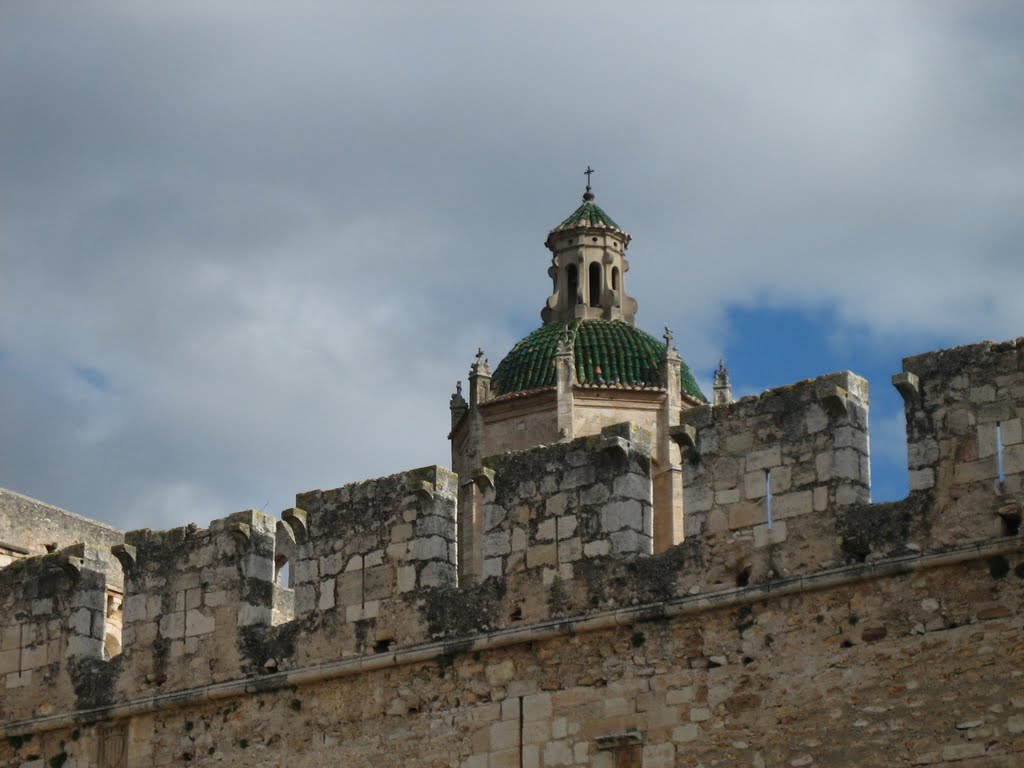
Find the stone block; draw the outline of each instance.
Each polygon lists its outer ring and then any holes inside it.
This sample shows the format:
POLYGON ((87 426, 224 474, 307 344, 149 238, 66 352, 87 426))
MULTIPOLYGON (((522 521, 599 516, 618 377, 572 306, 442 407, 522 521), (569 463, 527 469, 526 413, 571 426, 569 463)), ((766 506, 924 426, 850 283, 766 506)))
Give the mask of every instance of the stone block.
POLYGON ((317 602, 316 587, 312 584, 305 584, 294 587, 295 607, 296 616, 302 616, 311 613, 315 608, 317 602))
POLYGON ((524 722, 530 722, 542 720, 549 721, 552 714, 552 699, 549 693, 544 692, 530 695, 523 698, 523 716, 524 722))
POLYGON ((573 469, 565 473, 560 484, 561 490, 570 490, 581 486, 594 484, 596 475, 594 466, 581 466, 573 469))
POLYGON ((630 473, 615 478, 613 486, 613 493, 617 496, 631 499, 646 500, 650 500, 652 495, 652 487, 650 478, 645 476, 634 473, 630 473))
POLYGON ((712 490, 706 487, 698 487, 686 486, 684 489, 684 509, 690 512, 706 512, 712 509, 714 500, 714 496, 712 490))
POLYGON ((416 585, 416 571, 414 566, 406 565, 397 568, 397 589, 399 593, 409 592, 415 589, 416 585))
POLYGON ((583 546, 583 555, 588 558, 593 557, 607 556, 611 550, 611 542, 605 539, 588 542, 583 546))
POLYGON ((746 468, 747 472, 758 470, 770 469, 781 465, 781 449, 778 445, 772 447, 750 452, 746 456, 746 468))
POLYGON ((934 476, 934 469, 930 468, 911 470, 909 473, 909 491, 925 490, 934 487, 935 483, 934 476))
POLYGON ((363 596, 366 600, 390 596, 394 592, 393 579, 393 570, 391 566, 378 566, 371 568, 365 568, 363 572, 363 596))
MULTIPOLYGON (((538 524, 535 538, 539 541, 551 541, 555 539, 555 519, 547 519, 538 524)), ((499 554, 505 554, 504 552, 499 554)))
POLYGON ((88 608, 81 608, 76 610, 70 615, 68 625, 70 630, 75 633, 86 636, 91 635, 92 613, 88 608))
POLYGON ((439 536, 432 536, 428 538, 421 538, 413 540, 410 545, 410 558, 418 560, 440 559, 442 560, 447 559, 447 543, 445 539, 439 536))
POLYGON ((159 631, 161 636, 168 639, 179 638, 184 636, 185 630, 185 616, 184 612, 178 611, 166 614, 162 616, 159 622, 159 631))
POLYGON ((482 513, 484 530, 490 530, 499 526, 505 521, 508 516, 507 510, 503 507, 493 504, 484 505, 482 513))
MULTIPOLYGON (((751 450, 753 446, 753 434, 748 430, 726 436, 724 441, 725 451, 731 454, 745 454, 751 450)), ((700 438, 704 440, 704 432, 700 438)))
POLYGON ((601 530, 606 533, 621 530, 625 528, 630 528, 638 531, 643 529, 643 508, 640 502, 635 500, 617 501, 606 503, 601 512, 601 530))
POLYGON ((318 610, 325 611, 332 609, 336 603, 336 580, 333 578, 325 579, 320 582, 319 599, 317 605, 318 610))
POLYGON ((454 586, 454 573, 451 567, 447 564, 435 561, 427 563, 423 568, 420 575, 420 585, 423 587, 447 587, 454 586))
POLYGON ((981 459, 993 456, 997 453, 996 425, 993 423, 979 425, 977 432, 977 457, 981 459))
POLYGON ((820 482, 828 482, 832 477, 832 473, 833 459, 832 452, 819 453, 815 458, 815 464, 817 480, 820 482))
POLYGON ((122 606, 122 621, 126 624, 132 623, 146 619, 146 606, 147 596, 143 594, 133 594, 125 596, 122 606))
POLYGON ((674 743, 670 743, 652 744, 648 744, 643 747, 643 764, 644 768, 674 768, 675 764, 675 748, 674 743))
POLYGON ((807 408, 805 416, 805 425, 807 433, 812 435, 827 428, 829 422, 827 413, 818 403, 812 403, 807 408))
POLYGON ((740 489, 735 488, 718 491, 715 494, 715 503, 719 505, 724 505, 733 504, 739 502, 741 496, 740 489))
POLYGON ((547 742, 543 749, 543 766, 555 766, 570 765, 574 763, 573 753, 569 742, 564 740, 547 742))
POLYGON ((560 540, 571 538, 576 532, 577 528, 577 518, 573 515, 567 515, 557 518, 556 524, 557 538, 560 540))
POLYGON ((678 743, 683 743, 693 741, 699 738, 701 734, 701 730, 697 723, 690 723, 672 729, 672 741, 678 743))
POLYGON ((768 477, 764 471, 760 470, 746 473, 743 478, 744 498, 751 500, 756 500, 765 496, 768 483, 768 477))
POLYGON ((766 520, 766 511, 763 503, 759 502, 745 502, 731 506, 727 511, 728 517, 728 527, 733 530, 750 527, 757 524, 762 523, 766 520))
POLYGON ((1004 475, 1016 474, 1024 472, 1024 444, 1018 443, 1005 448, 1003 455, 1003 471, 1004 475))
MULTIPOLYGON (((556 516, 564 514, 570 499, 570 495, 566 493, 558 493, 546 499, 544 507, 546 516, 556 516)), ((593 489, 589 488, 581 493, 587 494, 593 489)), ((600 488, 603 486, 596 486, 595 487, 600 488)), ((588 504, 593 502, 584 502, 588 504)))
POLYGON ((839 478, 855 480, 861 479, 860 472, 860 454, 855 450, 851 448, 842 448, 834 451, 833 458, 832 475, 839 478))
POLYGON ((350 623, 366 619, 365 610, 364 606, 360 603, 346 606, 345 611, 345 618, 346 622, 350 623))
POLYGON ((939 453, 938 443, 934 439, 929 438, 914 442, 908 444, 908 465, 913 468, 928 466, 932 465, 938 461, 939 453))
POLYGON ((1003 445, 1008 446, 1015 445, 1024 442, 1024 429, 1022 429, 1022 419, 1016 418, 1002 422, 1000 425, 1001 436, 1003 445))
MULTIPOLYGON (((954 484, 966 484, 997 478, 997 460, 993 456, 988 458, 975 461, 957 463, 954 467, 954 484)), ((1006 470, 1006 457, 1004 453, 1004 473, 1006 470)))
POLYGON ((314 559, 299 559, 290 565, 290 570, 293 581, 296 585, 301 584, 306 584, 316 582, 319 576, 318 562, 314 559))
POLYGON ((272 622, 273 610, 271 606, 254 605, 247 603, 242 603, 239 607, 237 617, 237 622, 238 626, 270 626, 272 622))
POLYGON ((867 502, 869 498, 869 492, 867 488, 859 484, 849 483, 842 483, 836 488, 835 501, 838 506, 847 506, 859 503, 867 502))
POLYGON ((527 532, 524 528, 516 527, 511 531, 511 550, 514 552, 525 551, 528 545, 528 537, 527 532))
POLYGON ((786 492, 790 489, 792 482, 792 469, 788 466, 780 466, 773 469, 769 472, 769 486, 772 494, 781 494, 786 492))
POLYGON ((812 490, 813 506, 813 510, 816 512, 822 512, 826 510, 828 506, 828 486, 817 486, 812 490))
POLYGON ((651 538, 637 531, 628 529, 612 533, 609 537, 611 544, 612 552, 616 554, 627 554, 632 553, 647 554, 651 554, 651 538))
MULTIPOLYGON (((99 639, 75 635, 69 637, 67 641, 67 656, 82 658, 83 657, 102 658, 103 643, 99 639)), ((22 668, 27 670, 47 666, 47 650, 45 646, 35 646, 30 654, 27 648, 22 658, 22 668)))
POLYGON ((535 568, 544 565, 555 565, 557 554, 555 543, 531 546, 527 549, 527 568, 535 568))
MULTIPOLYGON (((593 505, 602 503, 612 496, 609 488, 603 484, 588 486, 580 491, 580 503, 583 505, 593 505)), ((548 514, 562 514, 565 508, 564 505, 560 511, 554 511, 549 507, 547 510, 548 514)))
POLYGON ((204 615, 201 611, 193 609, 186 612, 185 617, 185 637, 193 637, 208 634, 213 632, 216 626, 216 622, 214 617, 204 615))
POLYGON ((21 655, 20 649, 0 651, 0 675, 4 675, 11 672, 15 672, 19 671, 19 663, 21 655))
POLYGON ((772 498, 772 520, 781 520, 813 512, 813 496, 811 491, 798 491, 779 495, 772 498))
MULTIPOLYGON (((486 534, 483 543, 483 553, 484 557, 496 557, 509 554, 511 552, 510 533, 507 529, 486 534)), ((553 538, 553 521, 549 521, 551 525, 552 532, 551 536, 546 538, 553 538)))
POLYGON ((787 525, 785 521, 773 521, 773 525, 770 527, 766 524, 755 526, 753 530, 755 548, 761 548, 780 543, 786 541, 787 535, 787 525))
POLYGON ((413 534, 413 528, 412 524, 404 522, 393 526, 390 532, 390 540, 393 542, 404 542, 412 538, 413 534))

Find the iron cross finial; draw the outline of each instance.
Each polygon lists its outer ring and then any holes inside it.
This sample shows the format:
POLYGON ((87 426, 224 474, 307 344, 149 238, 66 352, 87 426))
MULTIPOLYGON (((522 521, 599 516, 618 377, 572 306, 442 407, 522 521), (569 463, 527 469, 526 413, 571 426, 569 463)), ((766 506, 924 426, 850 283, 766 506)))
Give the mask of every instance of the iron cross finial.
POLYGON ((585 174, 587 177, 587 191, 589 192, 591 188, 591 176, 595 171, 588 165, 585 174))
POLYGON ((664 331, 663 337, 666 343, 666 347, 672 346, 671 345, 674 335, 670 328, 666 326, 664 331))
POLYGON ((483 358, 484 354, 485 354, 481 347, 478 347, 478 350, 475 356, 478 363, 480 362, 481 358, 483 358))

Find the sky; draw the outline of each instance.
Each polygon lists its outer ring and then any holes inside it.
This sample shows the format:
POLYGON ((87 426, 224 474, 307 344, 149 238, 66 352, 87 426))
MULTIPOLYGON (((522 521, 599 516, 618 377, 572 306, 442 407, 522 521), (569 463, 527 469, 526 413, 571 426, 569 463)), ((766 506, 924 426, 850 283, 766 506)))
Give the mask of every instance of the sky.
POLYGON ((633 236, 628 290, 639 302, 637 324, 658 337, 665 325, 707 394, 713 369, 724 357, 738 396, 847 368, 871 380, 874 499, 898 499, 907 493, 902 405, 889 380, 906 355, 982 340, 1024 335, 1024 8, 1013 2, 819 4, 810 2, 586 3, 44 3, 7 0, 0 5, 0 485, 123 528, 168 527, 256 507, 274 514, 294 503, 294 494, 450 460, 448 398, 481 345, 493 364, 535 326, 548 291, 546 234, 578 205, 589 164, 598 204, 633 236))

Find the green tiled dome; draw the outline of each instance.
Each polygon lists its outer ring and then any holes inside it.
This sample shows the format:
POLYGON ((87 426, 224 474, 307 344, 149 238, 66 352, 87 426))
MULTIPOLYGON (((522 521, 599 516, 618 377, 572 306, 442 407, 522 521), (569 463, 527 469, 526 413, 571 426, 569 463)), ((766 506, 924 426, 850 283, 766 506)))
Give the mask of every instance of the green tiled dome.
POLYGON ((592 227, 609 228, 622 232, 621 228, 591 199, 585 199, 583 203, 567 218, 552 231, 558 231, 580 227, 592 227))
MULTIPOLYGON (((660 382, 660 368, 665 352, 665 345, 648 334, 621 321, 586 319, 562 323, 550 323, 542 326, 516 344, 495 369, 492 380, 492 391, 497 395, 556 385, 556 374, 554 360, 559 342, 568 327, 573 336, 577 380, 582 384, 599 384, 633 386, 658 386, 660 382)), ((683 363, 681 369, 681 392, 706 403, 688 367, 683 363)))

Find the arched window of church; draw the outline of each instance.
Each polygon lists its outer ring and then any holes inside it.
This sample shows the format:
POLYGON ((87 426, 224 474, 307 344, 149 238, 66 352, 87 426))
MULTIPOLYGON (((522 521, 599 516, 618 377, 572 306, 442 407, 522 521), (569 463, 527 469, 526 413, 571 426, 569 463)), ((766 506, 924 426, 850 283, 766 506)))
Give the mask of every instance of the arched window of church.
POLYGON ((566 269, 568 303, 571 307, 577 303, 578 295, 578 278, 577 269, 574 264, 569 264, 566 269))
POLYGON ((611 286, 614 291, 619 291, 619 267, 613 267, 612 271, 611 282, 611 286))
POLYGON ((589 291, 589 304, 593 307, 599 307, 601 296, 601 265, 596 262, 590 264, 588 273, 589 291))

